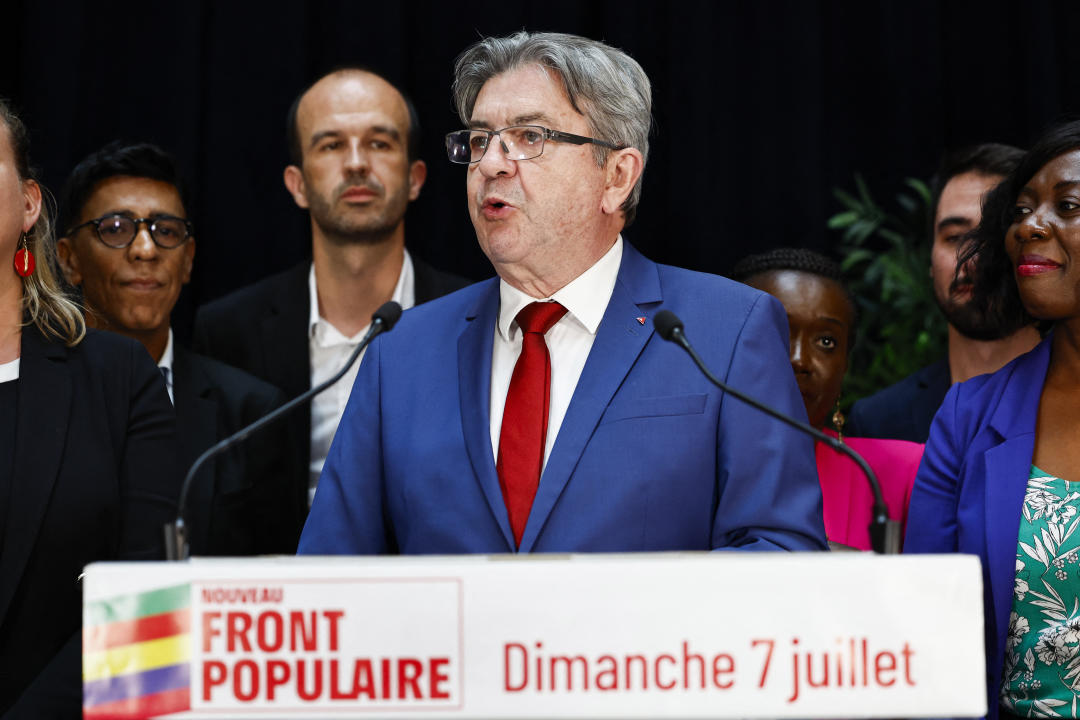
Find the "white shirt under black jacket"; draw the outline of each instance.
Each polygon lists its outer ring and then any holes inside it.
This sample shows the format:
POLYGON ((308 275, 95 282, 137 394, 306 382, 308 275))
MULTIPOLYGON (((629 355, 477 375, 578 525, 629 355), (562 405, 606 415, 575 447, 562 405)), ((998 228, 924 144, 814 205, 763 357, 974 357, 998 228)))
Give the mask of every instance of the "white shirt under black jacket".
POLYGON ((591 267, 567 285, 544 300, 534 298, 514 288, 504 281, 500 280, 500 303, 493 345, 490 393, 490 431, 494 457, 497 461, 503 413, 512 373, 521 351, 522 335, 516 321, 517 313, 530 303, 543 300, 560 302, 568 311, 544 336, 551 361, 551 375, 548 429, 546 437, 543 462, 545 466, 596 336, 597 330, 611 297, 621 264, 623 241, 620 235, 611 249, 591 267))
MULTIPOLYGON (((311 432, 308 504, 312 502, 320 474, 345 408, 362 359, 363 353, 338 382, 313 399, 311 409, 311 432)), ((313 264, 309 276, 310 309, 309 332, 309 352, 311 368, 311 388, 337 373, 368 330, 370 323, 351 337, 346 337, 319 314, 315 272, 313 264)), ((405 250, 402 268, 391 299, 407 309, 415 305, 415 282, 413 265, 409 253, 405 250)))

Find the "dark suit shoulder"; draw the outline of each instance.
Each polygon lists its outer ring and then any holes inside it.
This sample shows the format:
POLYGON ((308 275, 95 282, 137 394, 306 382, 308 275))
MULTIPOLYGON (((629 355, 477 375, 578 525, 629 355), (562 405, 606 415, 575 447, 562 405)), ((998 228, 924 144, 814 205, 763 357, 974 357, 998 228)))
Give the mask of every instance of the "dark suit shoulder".
POLYGON ((309 320, 310 306, 308 284, 310 263, 302 263, 287 271, 274 275, 201 307, 196 315, 192 346, 195 351, 250 373, 283 389, 286 393, 297 394, 307 388, 309 371, 306 329, 309 320))
POLYGON ((414 269, 414 290, 416 304, 422 304, 470 285, 472 281, 437 269, 426 263, 415 255, 411 255, 414 269))
POLYGON ((898 439, 926 443, 931 423, 951 384, 947 359, 942 359, 913 373, 894 384, 856 402, 852 409, 846 431, 856 436, 898 439))
POLYGON ((155 385, 164 391, 164 381, 145 347, 135 340, 115 333, 88 328, 85 336, 76 346, 68 347, 58 340, 45 338, 37 332, 28 345, 24 342, 31 356, 43 354, 48 357, 63 358, 73 376, 87 383, 84 389, 97 394, 99 389, 104 392, 105 397, 112 395, 128 397, 133 393, 158 390, 147 386, 155 385))
POLYGON ((139 357, 138 351, 147 356, 147 362, 152 362, 144 346, 132 339, 115 333, 88 328, 85 336, 76 346, 66 347, 59 340, 47 339, 44 342, 56 348, 70 359, 91 364, 97 364, 115 362, 129 362, 131 357, 139 357))
POLYGON ((184 349, 176 348, 175 384, 182 385, 189 383, 206 388, 212 388, 224 398, 228 399, 232 398, 244 402, 271 408, 284 402, 285 396, 279 388, 244 371, 207 356, 184 349))
POLYGON ((294 302, 299 298, 303 298, 305 302, 308 294, 307 283, 311 265, 308 260, 287 270, 267 277, 204 305, 197 312, 196 324, 241 318, 249 319, 257 314, 261 314, 277 306, 288 298, 288 302, 294 302))

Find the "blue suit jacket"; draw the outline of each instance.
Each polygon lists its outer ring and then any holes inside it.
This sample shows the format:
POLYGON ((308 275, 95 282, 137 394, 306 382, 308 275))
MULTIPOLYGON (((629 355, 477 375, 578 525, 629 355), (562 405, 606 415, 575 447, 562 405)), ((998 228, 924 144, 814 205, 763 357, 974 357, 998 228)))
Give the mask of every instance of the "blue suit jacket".
POLYGON ((996 718, 1008 623, 1012 606, 1019 523, 1033 456, 1037 410, 1049 362, 1050 342, 1050 337, 994 374, 980 376, 952 387, 934 420, 910 502, 904 552, 938 553, 957 552, 976 554, 981 558, 983 571, 989 718, 996 718))
MULTIPOLYGON (((754 549, 825 549, 821 501, 811 440, 711 387, 683 351, 654 334, 651 316, 663 306, 678 313, 706 362, 728 382, 790 414, 806 419, 788 359, 788 335, 783 308, 772 298, 722 278, 656 265, 626 244, 616 285, 543 473, 519 552, 702 550, 727 547, 754 549)), ((498 279, 492 279, 406 312, 395 329, 372 344, 364 360, 329 455, 299 547, 300 553, 493 553, 516 551, 498 480, 489 427, 491 357, 499 300, 498 279)))

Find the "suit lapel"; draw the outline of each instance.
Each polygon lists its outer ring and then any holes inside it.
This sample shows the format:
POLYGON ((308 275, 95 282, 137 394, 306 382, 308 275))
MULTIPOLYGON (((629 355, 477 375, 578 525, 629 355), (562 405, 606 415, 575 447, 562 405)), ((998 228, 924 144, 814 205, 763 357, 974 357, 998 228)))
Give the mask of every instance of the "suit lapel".
MULTIPOLYGON (((181 459, 185 475, 200 454, 213 445, 218 440, 217 415, 217 402, 207 394, 211 387, 209 380, 192 360, 190 354, 178 345, 175 350, 173 370, 177 436, 181 452, 181 459)), ((216 465, 212 460, 200 472, 193 482, 188 494, 184 511, 190 526, 199 537, 191 539, 193 546, 202 548, 207 546, 212 519, 212 502, 217 486, 216 465), (201 516, 202 522, 191 524, 190 519, 201 516)))
POLYGON ((57 476, 64 448, 72 398, 71 380, 66 360, 66 350, 60 342, 47 342, 32 325, 22 331, 20 374, 17 395, 17 422, 13 480, 3 552, 0 556, 0 624, 5 615, 36 540, 57 476))
POLYGON ((477 480, 506 541, 508 551, 514 551, 514 540, 498 479, 492 448, 490 430, 490 386, 493 344, 499 301, 499 282, 493 279, 488 290, 466 316, 467 325, 459 337, 458 348, 458 363, 460 410, 466 449, 477 480))
POLYGON ((985 538, 987 550, 987 563, 997 628, 1006 627, 1012 603, 1019 524, 1033 456, 1038 405, 1049 362, 1050 343, 1049 338, 1033 352, 1022 357, 1014 367, 990 422, 990 428, 1001 436, 1003 442, 986 450, 984 456, 986 472, 985 495, 985 538))
POLYGON ((951 384, 951 377, 947 359, 943 359, 923 368, 919 372, 918 381, 919 391, 911 401, 909 405, 909 417, 912 437, 918 437, 923 435, 937 412, 945 395, 951 384))
POLYGON ((1007 439, 1001 444, 987 450, 984 454, 986 473, 985 497, 987 562, 995 615, 999 624, 1003 617, 1006 622, 1011 609, 1015 574, 1015 561, 1022 504, 1025 497, 1034 445, 1034 431, 1007 439))
POLYGON ((310 316, 310 304, 308 282, 309 264, 305 263, 298 266, 288 275, 279 295, 274 300, 269 312, 261 318, 260 334, 265 372, 263 376, 283 390, 290 397, 294 397, 310 388, 309 324, 310 316))
MULTIPOLYGON (((267 312, 260 318, 259 337, 263 372, 256 374, 280 388, 290 400, 311 388, 311 363, 309 351, 310 324, 310 297, 308 281, 311 264, 305 261, 291 270, 276 290, 277 294, 267 312)), ((301 508, 302 518, 308 512, 307 483, 311 449, 311 402, 288 419, 293 456, 298 459, 302 472, 291 491, 297 507, 301 508)))
POLYGON ((646 315, 643 306, 660 302, 662 298, 656 265, 642 256, 628 243, 624 242, 624 250, 617 280, 607 307, 541 478, 520 546, 521 553, 531 551, 542 529, 571 476, 604 412, 653 333, 653 327, 650 318, 643 324, 637 319, 646 315))

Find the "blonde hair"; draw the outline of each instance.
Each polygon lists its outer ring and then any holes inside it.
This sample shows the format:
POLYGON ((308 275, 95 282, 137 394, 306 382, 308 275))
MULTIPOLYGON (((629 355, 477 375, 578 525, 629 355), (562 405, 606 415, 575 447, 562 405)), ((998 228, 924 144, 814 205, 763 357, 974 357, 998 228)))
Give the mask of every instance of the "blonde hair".
MULTIPOLYGON (((57 256, 52 220, 54 204, 50 193, 41 185, 42 206, 38 219, 24 237, 30 251, 34 256, 36 266, 31 274, 23 278, 22 313, 24 326, 33 324, 43 335, 62 341, 69 347, 77 345, 86 335, 86 324, 80 307, 66 295, 59 280, 57 256)), ((22 182, 37 182, 29 162, 29 134, 24 124, 4 99, 0 97, 0 121, 7 129, 19 177, 22 182)))

